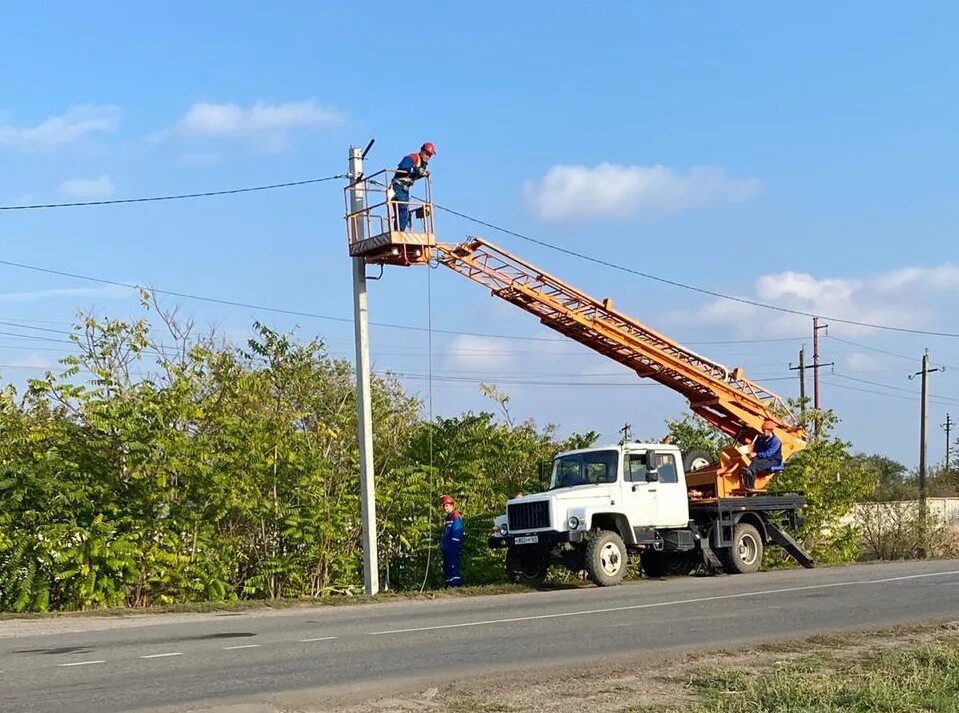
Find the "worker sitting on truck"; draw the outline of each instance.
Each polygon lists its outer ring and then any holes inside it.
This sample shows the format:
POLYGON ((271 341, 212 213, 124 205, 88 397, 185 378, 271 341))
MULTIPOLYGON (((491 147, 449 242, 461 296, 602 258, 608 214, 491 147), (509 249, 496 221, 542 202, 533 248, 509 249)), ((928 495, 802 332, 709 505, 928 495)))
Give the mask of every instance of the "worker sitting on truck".
POLYGON ((410 190, 416 180, 429 176, 427 168, 429 161, 435 154, 435 148, 432 142, 426 142, 421 147, 420 151, 412 153, 404 157, 398 165, 391 186, 397 213, 396 226, 397 231, 406 231, 410 225, 410 190))
POLYGON ((749 455, 752 460, 743 475, 743 483, 746 490, 751 491, 755 490, 756 478, 758 474, 771 470, 781 470, 783 466, 782 447, 781 441, 773 432, 775 425, 772 420, 766 419, 762 425, 763 433, 756 438, 749 455))

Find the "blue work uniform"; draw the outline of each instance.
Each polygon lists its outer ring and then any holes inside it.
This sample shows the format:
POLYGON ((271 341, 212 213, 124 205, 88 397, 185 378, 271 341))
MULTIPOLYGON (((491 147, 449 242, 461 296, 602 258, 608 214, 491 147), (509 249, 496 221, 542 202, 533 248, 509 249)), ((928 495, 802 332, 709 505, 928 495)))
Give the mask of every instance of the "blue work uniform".
POLYGON ((443 533, 440 546, 443 557, 443 572, 445 585, 451 587, 457 587, 461 586, 460 561, 463 544, 464 529, 461 514, 454 510, 446 515, 443 533))
POLYGON ((397 167, 395 176, 392 182, 393 196, 396 205, 397 215, 396 230, 403 231, 408 229, 411 223, 409 207, 410 191, 414 182, 426 175, 428 161, 424 161, 418 151, 405 156, 397 167))
POLYGON ((764 433, 756 439, 753 448, 756 455, 744 474, 744 486, 748 489, 754 489, 756 477, 759 473, 771 470, 782 470, 784 464, 782 454, 782 444, 779 438, 773 434, 767 437, 764 433))

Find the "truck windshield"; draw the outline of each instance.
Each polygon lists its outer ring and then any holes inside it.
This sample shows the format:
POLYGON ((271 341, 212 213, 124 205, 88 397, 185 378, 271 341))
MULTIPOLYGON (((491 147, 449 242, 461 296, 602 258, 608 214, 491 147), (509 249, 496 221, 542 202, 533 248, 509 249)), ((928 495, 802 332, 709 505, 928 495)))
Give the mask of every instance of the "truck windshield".
POLYGON ((555 489, 575 486, 608 483, 613 483, 617 481, 619 455, 617 450, 599 450, 564 456, 555 459, 550 489, 555 489))

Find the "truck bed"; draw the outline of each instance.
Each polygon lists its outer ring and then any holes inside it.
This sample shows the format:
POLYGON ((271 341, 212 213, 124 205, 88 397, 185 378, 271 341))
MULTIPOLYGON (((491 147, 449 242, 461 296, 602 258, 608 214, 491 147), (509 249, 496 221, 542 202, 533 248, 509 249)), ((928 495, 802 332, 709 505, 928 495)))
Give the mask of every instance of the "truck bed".
POLYGON ((804 505, 805 499, 802 494, 790 493, 762 495, 746 497, 738 497, 718 498, 690 501, 689 506, 690 514, 695 517, 697 515, 713 515, 717 513, 755 511, 754 512, 796 511, 804 505))

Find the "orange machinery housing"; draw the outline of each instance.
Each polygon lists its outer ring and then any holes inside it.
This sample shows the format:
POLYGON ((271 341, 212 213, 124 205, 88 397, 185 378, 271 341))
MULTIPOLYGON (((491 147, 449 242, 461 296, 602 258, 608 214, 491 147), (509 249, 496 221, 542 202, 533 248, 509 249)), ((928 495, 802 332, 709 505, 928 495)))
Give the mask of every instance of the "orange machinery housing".
MULTIPOLYGON (((346 213, 350 254, 372 264, 408 265, 425 264, 433 260, 490 289, 492 294, 538 317, 542 324, 635 371, 641 377, 650 378, 686 397, 691 410, 735 441, 721 452, 719 462, 686 474, 691 499, 718 498, 743 495, 742 472, 749 465, 748 444, 761 433, 762 422, 769 418, 775 425, 774 432, 781 440, 784 460, 806 446, 806 431, 780 397, 745 377, 739 368, 730 369, 693 351, 614 309, 610 299, 597 300, 477 236, 457 245, 437 244, 434 234, 429 179, 425 179, 426 198, 411 200, 410 210, 417 216, 416 231, 396 231, 395 204, 387 188, 390 172, 383 172, 349 185, 348 190, 360 188, 368 195, 384 194, 382 199, 346 213)), ((757 478, 756 490, 765 490, 772 475, 767 473, 757 478)))

